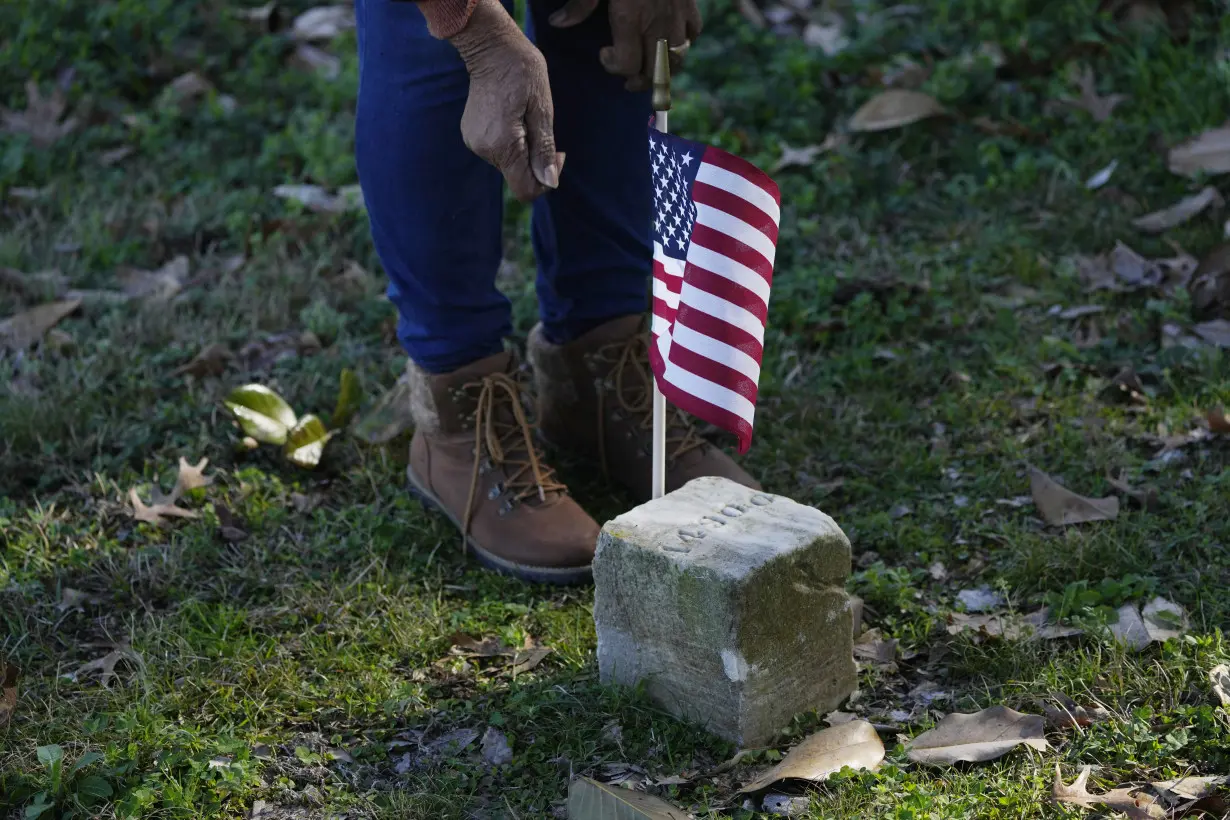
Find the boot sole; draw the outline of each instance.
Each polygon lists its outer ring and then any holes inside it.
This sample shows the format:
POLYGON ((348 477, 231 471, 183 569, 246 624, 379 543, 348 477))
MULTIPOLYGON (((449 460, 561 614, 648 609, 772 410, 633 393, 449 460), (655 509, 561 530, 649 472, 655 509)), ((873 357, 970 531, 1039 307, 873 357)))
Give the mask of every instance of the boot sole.
MULTIPOLYGON (((467 536, 464 540, 482 565, 495 572, 529 582, 557 585, 575 585, 592 581, 592 566, 557 568, 532 566, 509 561, 485 549, 472 538, 467 536)), ((408 466, 406 471, 410 491, 425 507, 443 515, 461 532, 462 524, 453 516, 436 496, 422 486, 408 466)))

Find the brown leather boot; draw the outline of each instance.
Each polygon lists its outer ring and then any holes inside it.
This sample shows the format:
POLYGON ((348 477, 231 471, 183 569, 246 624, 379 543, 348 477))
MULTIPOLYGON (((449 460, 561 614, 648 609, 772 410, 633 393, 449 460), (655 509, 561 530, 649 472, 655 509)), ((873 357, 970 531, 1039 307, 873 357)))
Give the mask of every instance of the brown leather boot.
MULTIPOLYGON (((569 344, 555 346, 546 340, 539 325, 531 333, 528 349, 538 388, 540 433, 549 444, 597 459, 608 477, 622 484, 643 502, 652 498, 652 377, 648 357, 649 338, 642 315, 614 319, 569 344)), ((697 477, 724 477, 759 491, 760 485, 727 455, 699 436, 690 417, 668 403, 666 489, 668 493, 697 477)))
POLYGON ((597 523, 576 504, 539 455, 525 407, 525 384, 512 355, 503 352, 446 375, 430 375, 410 364, 412 413, 416 424, 407 472, 413 491, 448 517, 462 531, 464 542, 490 568, 531 582, 572 583, 587 581, 599 531, 597 523))

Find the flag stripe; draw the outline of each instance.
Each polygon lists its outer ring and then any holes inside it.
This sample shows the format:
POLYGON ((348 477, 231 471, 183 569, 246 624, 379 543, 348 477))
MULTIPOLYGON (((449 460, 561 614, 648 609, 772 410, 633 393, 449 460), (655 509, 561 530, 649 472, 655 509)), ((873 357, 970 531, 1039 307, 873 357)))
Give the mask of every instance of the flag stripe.
POLYGON ((776 196, 756 183, 733 171, 710 163, 707 155, 698 172, 696 181, 726 190, 748 201, 765 213, 776 224, 780 224, 780 206, 776 196))
POLYGON ((673 310, 678 308, 680 296, 679 291, 672 291, 664 280, 655 278, 653 282, 653 297, 664 302, 666 306, 673 310))
POLYGON ((760 273, 723 254, 714 251, 694 242, 688 250, 687 264, 696 266, 730 280, 752 292, 761 301, 767 305, 770 285, 760 273))
MULTIPOLYGON (((679 313, 672 332, 672 350, 677 346, 692 352, 717 364, 735 371, 750 381, 754 387, 760 375, 760 367, 755 358, 746 352, 719 339, 706 335, 701 329, 693 327, 693 312, 686 305, 679 313)), ((761 352, 758 345, 755 352, 761 352)))
POLYGON ((765 324, 767 317, 767 306, 751 292, 734 282, 693 265, 688 268, 688 284, 695 288, 719 299, 724 300, 750 313, 761 325, 765 324))
POLYGON ((778 225, 772 218, 746 199, 724 190, 698 181, 693 185, 693 197, 699 209, 701 205, 720 211, 739 219, 768 238, 771 247, 775 247, 778 237, 778 225))
POLYGON ((702 381, 713 385, 729 394, 725 399, 709 396, 703 397, 711 402, 724 407, 737 415, 743 416, 742 407, 753 408, 757 397, 757 386, 755 381, 749 379, 737 370, 727 367, 685 347, 673 340, 669 352, 668 371, 685 372, 702 381), (737 401, 734 396, 740 397, 737 401))
MULTIPOLYGON (((775 245, 764 233, 737 216, 698 202, 696 225, 715 232, 720 235, 724 234, 734 238, 749 250, 761 257, 761 264, 767 267, 767 271, 761 271, 763 275, 771 276, 772 268, 775 256, 775 245)), ((693 242, 698 238, 694 229, 693 242)))
POLYGON ((674 326, 685 324, 693 330, 742 351, 759 362, 763 353, 763 343, 757 336, 735 327, 722 319, 711 315, 693 305, 685 304, 686 311, 677 310, 674 326))
MULTIPOLYGON (((696 417, 735 434, 740 441, 741 451, 746 452, 746 446, 750 443, 752 436, 752 422, 730 411, 680 389, 663 377, 660 377, 660 388, 666 399, 674 405, 696 417)), ((663 374, 665 369, 657 350, 651 350, 651 365, 656 373, 663 374)))
POLYGON ((754 315, 744 308, 698 289, 685 281, 681 294, 681 302, 730 325, 729 332, 743 331, 763 345, 764 326, 754 315))
POLYGON ((692 245, 689 249, 689 259, 692 255, 692 251, 698 247, 715 252, 752 272, 763 280, 763 288, 766 298, 772 275, 772 264, 759 253, 747 245, 739 242, 729 235, 702 224, 698 220, 694 227, 692 238, 692 245))
MULTIPOLYGON (((754 405, 746 396, 723 385, 681 367, 675 360, 678 353, 672 344, 670 360, 666 362, 666 380, 680 389, 736 416, 750 422, 754 416, 754 405)), ((684 358, 696 355, 683 350, 684 358)))

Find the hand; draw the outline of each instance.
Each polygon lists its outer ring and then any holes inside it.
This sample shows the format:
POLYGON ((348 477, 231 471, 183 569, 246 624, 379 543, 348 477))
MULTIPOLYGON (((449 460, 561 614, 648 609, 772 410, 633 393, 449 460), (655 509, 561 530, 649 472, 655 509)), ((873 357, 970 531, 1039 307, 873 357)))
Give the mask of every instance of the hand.
MULTIPOLYGON (((599 59, 608 72, 628 78, 626 88, 630 91, 644 91, 651 88, 657 40, 664 38, 668 41, 672 71, 677 69, 687 49, 702 31, 702 20, 696 0, 608 0, 613 46, 601 49, 599 59)), ((568 0, 565 6, 549 18, 551 25, 562 28, 574 26, 588 18, 599 5, 600 0, 568 0)))
POLYGON ((527 202, 558 186, 565 155, 556 152, 553 131, 553 107, 545 60, 539 51, 531 44, 497 0, 480 0, 466 26, 450 39, 461 55, 470 75, 469 93, 461 124, 463 140, 468 148, 500 170, 514 195, 522 202, 527 202))

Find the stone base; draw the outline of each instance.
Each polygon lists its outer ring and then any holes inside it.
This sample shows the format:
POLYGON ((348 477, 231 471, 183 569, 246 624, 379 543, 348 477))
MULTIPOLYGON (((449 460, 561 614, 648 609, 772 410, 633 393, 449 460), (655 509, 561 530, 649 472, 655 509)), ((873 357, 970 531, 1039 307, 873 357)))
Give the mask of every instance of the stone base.
POLYGON ((662 498, 636 508, 608 522, 602 530, 593 567, 600 676, 604 683, 633 685, 644 681, 651 697, 665 709, 745 748, 765 744, 800 712, 834 710, 856 688, 850 597, 843 591, 851 562, 849 540, 830 516, 784 497, 757 493, 723 478, 699 478, 662 498))

